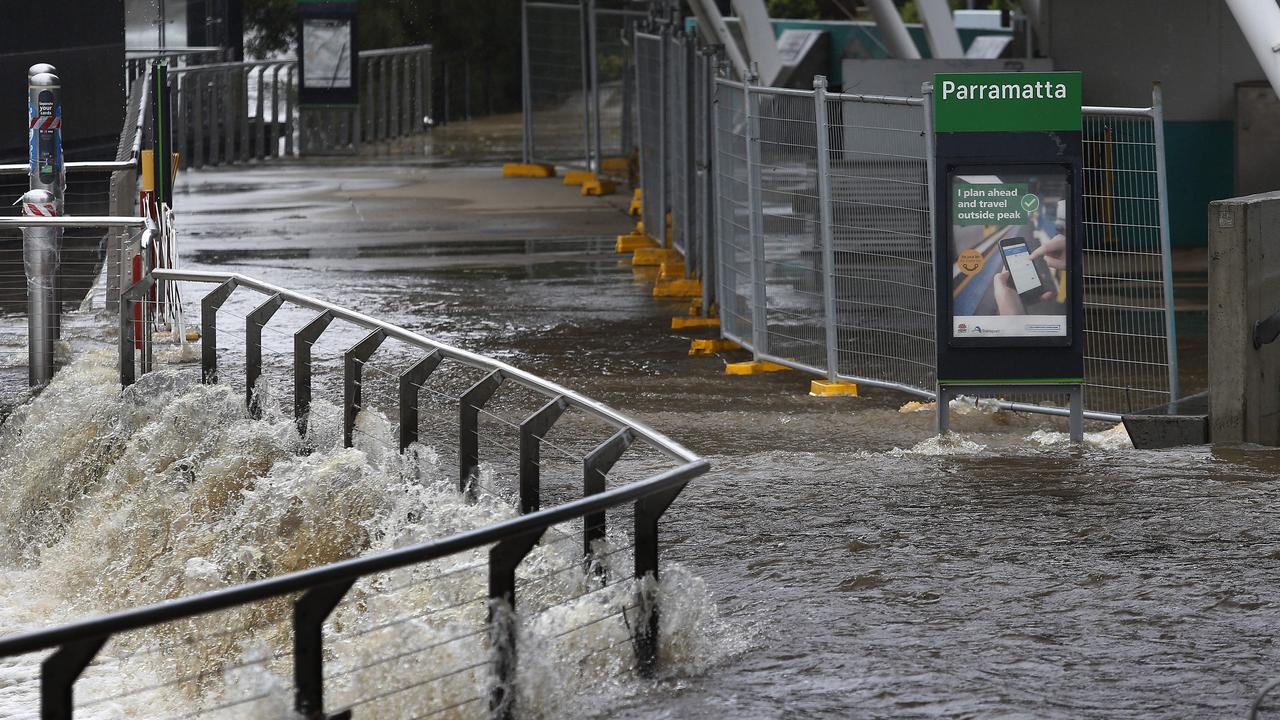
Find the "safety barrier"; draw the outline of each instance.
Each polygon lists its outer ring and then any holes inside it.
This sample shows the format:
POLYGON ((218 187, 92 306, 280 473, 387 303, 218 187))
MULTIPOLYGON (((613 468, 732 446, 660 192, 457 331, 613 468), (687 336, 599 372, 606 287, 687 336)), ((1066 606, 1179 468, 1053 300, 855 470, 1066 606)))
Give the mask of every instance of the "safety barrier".
POLYGON ((529 163, 564 164, 577 169, 601 171, 604 157, 628 157, 634 145, 635 119, 635 87, 633 35, 637 26, 648 14, 634 10, 596 7, 595 0, 580 2, 522 0, 522 87, 524 134, 523 161, 529 163))
POLYGON ((308 452, 319 451, 317 405, 341 387, 341 446, 397 458, 412 483, 421 482, 422 459, 437 452, 456 456, 456 491, 473 503, 511 503, 515 516, 470 529, 464 516, 449 524, 453 534, 347 560, 0 639, 0 657, 56 649, 41 665, 41 716, 67 719, 77 712, 131 700, 146 708, 157 691, 184 690, 182 716, 213 712, 240 717, 263 715, 283 694, 303 717, 342 717, 345 711, 400 717, 433 715, 472 705, 498 719, 511 717, 528 674, 517 664, 558 658, 556 683, 569 683, 573 672, 654 673, 659 663, 659 521, 682 489, 709 463, 667 437, 589 398, 493 359, 458 349, 343 307, 237 274, 155 270, 123 293, 120 316, 120 383, 127 389, 155 369, 151 343, 137 344, 135 307, 149 305, 153 283, 202 285, 200 383, 235 383, 250 417, 261 417, 277 379, 292 382, 293 416, 308 452), (77 680, 94 659, 122 672, 106 694, 74 693, 77 680), (292 678, 292 687, 238 687, 230 678, 243 671, 292 678), (276 650, 247 656, 215 653, 250 638, 276 638, 276 650), (361 419, 383 408, 398 419, 393 437, 382 438, 361 419), (161 661, 136 677, 127 671, 150 658, 161 661), (369 614, 373 608, 392 608, 392 619, 369 614))
MULTIPOLYGON (((176 146, 183 167, 195 168, 295 156, 305 131, 297 101, 298 66, 296 58, 181 66, 171 72, 175 111, 176 146)), ((359 63, 361 105, 354 113, 351 108, 320 109, 314 118, 308 118, 308 150, 318 152, 355 151, 361 143, 394 140, 424 132, 430 111, 431 46, 361 51, 359 63)))
MULTIPOLYGON (((701 280, 703 315, 718 311, 722 336, 752 350, 754 357, 825 377, 935 397, 931 112, 929 97, 883 97, 829 92, 819 77, 813 91, 768 88, 726 77, 716 47, 699 43, 697 36, 656 15, 634 31, 642 228, 652 244, 673 249, 683 258, 685 276, 701 280)), ((1089 417, 1104 419, 1164 403, 1179 396, 1166 201, 1161 96, 1157 85, 1149 108, 1084 107, 1084 189, 1086 406, 1089 417)), ((1025 397, 1007 406, 1060 415, 1067 411, 1025 397)))
MULTIPOLYGON (((753 350, 755 357, 828 377, 934 396, 934 310, 929 97, 899 98, 827 93, 821 81, 813 92, 767 88, 720 79, 716 83, 719 182, 718 291, 723 335, 753 350)), ((1150 108, 1084 108, 1086 163, 1084 188, 1086 407, 1094 418, 1105 419, 1171 401, 1178 394, 1164 183, 1159 87, 1150 108)), ((1057 413, 1062 409, 1017 402, 1013 407, 1057 413)))

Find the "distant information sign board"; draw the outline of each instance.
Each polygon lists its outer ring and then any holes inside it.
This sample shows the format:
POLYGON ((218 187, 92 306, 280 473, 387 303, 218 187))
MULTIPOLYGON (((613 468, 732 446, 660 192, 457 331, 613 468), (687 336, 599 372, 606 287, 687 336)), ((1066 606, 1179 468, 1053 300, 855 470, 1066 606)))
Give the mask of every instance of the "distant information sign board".
POLYGON ((1076 72, 1022 73, 969 73, 939 74, 935 76, 933 96, 936 132, 1080 131, 1082 127, 1081 73, 1076 72))
POLYGON ((305 71, 303 81, 306 87, 325 89, 350 88, 352 83, 351 55, 353 42, 352 24, 349 20, 326 18, 308 18, 303 20, 302 44, 305 49, 304 63, 305 71))
POLYGON ((358 3, 348 0, 298 0, 298 49, 301 79, 299 92, 301 105, 353 105, 358 103, 358 3))

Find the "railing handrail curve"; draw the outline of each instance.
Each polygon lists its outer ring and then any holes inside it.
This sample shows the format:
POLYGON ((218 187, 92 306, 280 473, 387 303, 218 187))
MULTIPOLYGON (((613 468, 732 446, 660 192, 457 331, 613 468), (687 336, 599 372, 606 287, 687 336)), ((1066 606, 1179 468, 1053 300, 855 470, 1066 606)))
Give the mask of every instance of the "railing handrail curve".
POLYGON ((240 286, 254 289, 268 295, 278 294, 293 304, 319 311, 329 311, 335 317, 370 330, 381 330, 390 338, 394 338, 428 351, 438 351, 441 355, 480 369, 501 372, 504 377, 550 397, 562 396, 568 403, 613 425, 617 430, 626 427, 667 456, 680 462, 694 462, 700 460, 700 456, 646 425, 579 393, 498 360, 440 342, 389 323, 316 298, 237 273, 157 269, 151 274, 155 280, 218 283, 234 280, 240 286))
POLYGON ((44 629, 0 637, 0 658, 55 648, 70 641, 116 634, 233 607, 433 560, 485 546, 503 539, 531 532, 607 509, 685 484, 708 469, 709 461, 699 459, 643 480, 480 528, 455 534, 441 539, 340 561, 283 575, 129 609, 44 629))

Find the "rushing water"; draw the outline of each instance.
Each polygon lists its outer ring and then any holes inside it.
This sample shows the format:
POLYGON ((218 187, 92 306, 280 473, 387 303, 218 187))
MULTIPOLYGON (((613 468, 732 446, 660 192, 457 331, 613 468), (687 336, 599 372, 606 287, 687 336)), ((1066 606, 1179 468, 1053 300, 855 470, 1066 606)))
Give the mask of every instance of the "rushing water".
MULTIPOLYGON (((1122 429, 1091 423, 1084 447, 1070 446, 1060 419, 997 412, 983 404, 957 403, 954 437, 932 438, 933 413, 897 394, 866 389, 861 398, 807 398, 807 378, 791 372, 747 379, 723 376, 720 358, 688 358, 686 337, 666 329, 679 304, 653 302, 644 279, 590 242, 488 253, 478 240, 464 256, 423 240, 466 241, 459 228, 487 237, 527 224, 550 236, 555 221, 491 207, 469 214, 464 200, 423 199, 421 217, 383 216, 370 188, 395 187, 400 199, 476 180, 465 171, 397 169, 392 180, 354 168, 278 173, 267 182, 244 174, 206 174, 207 195, 186 198, 189 258, 198 265, 233 269, 356 307, 475 350, 497 355, 619 407, 710 458, 715 470, 686 489, 665 517, 661 537, 668 589, 689 594, 665 651, 677 676, 656 686, 603 683, 617 665, 575 676, 560 671, 553 652, 530 653, 532 714, 575 713, 627 718, 818 717, 1244 717, 1256 692, 1280 670, 1274 634, 1280 618, 1280 592, 1272 581, 1280 555, 1275 523, 1277 452, 1263 447, 1134 451, 1122 429)), ((275 415, 248 421, 237 390, 169 388, 178 402, 145 410, 89 381, 74 390, 87 398, 59 420, 40 420, 91 449, 87 423, 102 407, 123 444, 100 477, 156 500, 137 504, 106 492, 102 506, 75 492, 76 453, 59 455, 49 443, 30 439, 25 462, 60 470, 41 492, 74 500, 63 513, 61 539, 37 557, 9 540, 0 625, 13 629, 65 619, 104 603, 205 587, 262 572, 265 563, 312 562, 504 515, 504 502, 467 509, 431 482, 406 483, 406 477, 440 478, 426 453, 405 468, 374 446, 297 455, 288 423, 275 415), (200 447, 196 469, 144 474, 130 429, 167 421, 200 447), (259 479, 209 525, 195 526, 190 494, 219 497, 213 466, 241 479, 252 464, 259 479), (344 512, 309 515, 320 523, 306 543, 288 543, 294 498, 306 509, 341 501, 344 512), (155 553, 154 536, 127 533, 132 521, 204 542, 200 551, 155 553), (114 563, 155 562, 156 573, 105 567, 105 542, 125 543, 114 563), (298 480, 318 474, 353 488, 339 499, 298 480), (217 407, 231 422, 165 414, 217 407), (307 559, 289 553, 310 546, 307 559)), ((467 587, 446 585, 443 595, 400 601, 366 589, 362 612, 336 616, 342 632, 414 608, 445 607, 467 587)), ((0 709, 33 696, 32 663, 0 669, 0 709)), ((234 676, 234 692, 271 690, 287 672, 234 676)), ((274 651, 266 634, 216 656, 248 661, 274 651)), ((117 676, 111 665, 87 676, 85 694, 108 692, 117 676)), ((346 667, 389 645, 342 645, 346 667)), ((582 641, 609 643, 623 625, 603 623, 582 641)), ((237 297, 228 306, 229 330, 255 302, 237 297)), ((363 693, 398 687, 397 677, 364 679, 363 693)), ((365 439, 386 431, 386 420, 367 412, 365 439)), ((164 673, 144 666, 134 682, 163 681, 164 673)), ((548 588, 544 605, 583 588, 548 588)), ((474 625, 480 604, 448 622, 474 625)), ((279 382, 288 370, 278 357, 267 375, 279 382)), ((89 361, 74 373, 105 375, 89 361)), ((225 689, 211 686, 203 697, 213 703, 225 689)), ((547 211, 575 218, 576 206, 547 211)), ((424 639, 445 625, 427 625, 424 639)))
MULTIPOLYGON (((112 350, 84 351, 35 401, 17 408, 0 431, 0 628, 5 632, 178 597, 455 533, 513 517, 511 498, 482 492, 477 502, 465 502, 434 446, 416 443, 405 456, 392 451, 395 426, 375 410, 360 413, 355 448, 341 448, 340 408, 318 400, 304 436, 263 383, 263 417, 251 418, 231 385, 199 385, 189 349, 163 347, 160 355, 173 361, 120 394, 112 350)), ((326 696, 331 707, 357 706, 362 716, 400 718, 442 707, 438 717, 475 717, 488 705, 486 548, 434 562, 374 576, 358 583, 327 623, 326 696)), ((289 599, 283 598, 121 636, 107 646, 77 686, 77 701, 87 718, 166 718, 255 698, 208 715, 212 717, 292 717, 289 599)), ((556 525, 520 567, 520 706, 525 716, 550 718, 591 714, 638 689, 630 633, 639 618, 628 547, 598 547, 604 571, 587 571, 580 560, 581 524, 556 525)), ((730 648, 701 579, 670 565, 658 594, 663 605, 660 658, 676 676, 700 670, 730 648)), ((39 695, 38 656, 0 659, 0 717, 35 717, 39 695)))

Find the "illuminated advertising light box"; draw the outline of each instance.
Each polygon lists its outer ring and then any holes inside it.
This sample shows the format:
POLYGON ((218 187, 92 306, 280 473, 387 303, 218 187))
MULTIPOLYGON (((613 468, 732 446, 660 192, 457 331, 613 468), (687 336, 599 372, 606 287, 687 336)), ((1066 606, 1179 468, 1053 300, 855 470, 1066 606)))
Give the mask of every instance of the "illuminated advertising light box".
POLYGON ((1081 79, 1079 73, 983 73, 937 75, 933 85, 935 160, 935 254, 937 326, 937 369, 939 385, 1078 384, 1083 380, 1082 235, 1080 197, 1082 159, 1081 138, 1081 79))

